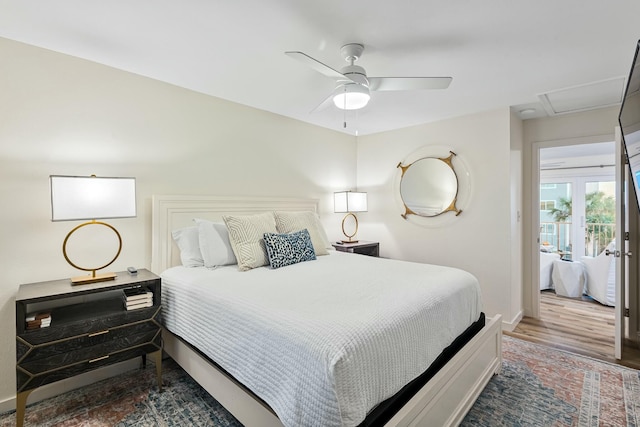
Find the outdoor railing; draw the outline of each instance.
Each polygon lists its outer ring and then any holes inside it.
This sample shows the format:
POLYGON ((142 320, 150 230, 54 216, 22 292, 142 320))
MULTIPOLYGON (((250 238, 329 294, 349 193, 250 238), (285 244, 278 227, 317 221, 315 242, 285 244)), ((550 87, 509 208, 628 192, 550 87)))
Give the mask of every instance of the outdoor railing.
POLYGON ((585 248, 586 255, 592 256, 596 256, 602 252, 606 247, 615 237, 615 224, 593 223, 586 223, 585 248))
MULTIPOLYGON (((570 253, 573 246, 571 239, 571 222, 541 222, 540 231, 540 241, 542 246, 548 246, 553 252, 566 253, 570 253), (554 232, 544 232, 550 228, 554 228, 554 232)), ((615 237, 615 224, 595 223, 587 223, 585 226, 585 255, 592 256, 596 256, 602 252, 606 247, 615 237)))

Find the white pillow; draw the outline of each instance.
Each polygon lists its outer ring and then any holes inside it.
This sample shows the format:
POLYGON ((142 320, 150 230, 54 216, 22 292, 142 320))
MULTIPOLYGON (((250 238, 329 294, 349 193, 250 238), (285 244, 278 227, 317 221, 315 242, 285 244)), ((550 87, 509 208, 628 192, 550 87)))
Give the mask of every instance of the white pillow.
POLYGON ((199 245, 205 267, 210 268, 214 268, 218 266, 236 264, 237 262, 229 238, 229 234, 224 223, 216 222, 196 218, 194 221, 197 225, 199 237, 199 245))
POLYGON ((246 271, 250 269, 270 264, 268 258, 263 237, 265 233, 277 233, 274 215, 271 211, 265 213, 246 216, 222 216, 227 227, 233 251, 237 259, 240 271, 246 271))
POLYGON ((276 222, 276 226, 279 233, 290 233, 300 231, 304 229, 308 230, 314 249, 317 256, 329 254, 327 249, 330 245, 324 229, 317 214, 311 211, 292 212, 286 211, 276 211, 274 214, 276 222))
POLYGON ((204 265, 204 261, 201 252, 199 242, 199 234, 197 226, 191 226, 172 231, 172 236, 177 245, 180 250, 180 256, 183 267, 200 267, 204 265))

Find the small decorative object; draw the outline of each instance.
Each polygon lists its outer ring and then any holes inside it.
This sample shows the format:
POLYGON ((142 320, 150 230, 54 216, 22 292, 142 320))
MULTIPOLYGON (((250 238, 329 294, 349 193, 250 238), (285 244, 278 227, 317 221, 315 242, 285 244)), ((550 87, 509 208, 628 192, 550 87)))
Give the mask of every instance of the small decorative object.
POLYGON ((70 231, 63 242, 63 255, 69 264, 80 270, 91 272, 91 275, 71 278, 72 284, 84 284, 112 280, 116 277, 116 273, 106 273, 97 275, 96 271, 105 268, 113 263, 119 255, 122 247, 122 240, 120 235, 114 227, 97 219, 136 217, 135 178, 124 178, 85 176, 70 176, 50 175, 51 191, 52 221, 90 220, 77 226, 70 231), (119 243, 117 251, 112 260, 99 267, 81 267, 72 262, 67 253, 67 243, 71 235, 79 229, 89 225, 99 225, 107 227, 115 233, 119 243))
POLYGON ((458 191, 458 178, 452 163, 452 158, 456 155, 453 151, 449 151, 450 155, 446 158, 430 157, 421 158, 407 165, 402 165, 402 161, 396 166, 401 169, 400 193, 405 209, 405 213, 401 215, 405 220, 409 214, 427 217, 434 217, 450 211, 454 212, 457 217, 462 211, 456 207, 458 191))
POLYGON ((343 219, 342 224, 342 230, 347 240, 342 240, 343 243, 356 243, 359 241, 352 238, 357 234, 358 228, 358 221, 355 212, 367 212, 367 192, 342 191, 342 192, 334 192, 334 212, 339 213, 347 213, 343 219), (345 231, 345 222, 349 216, 353 218, 355 225, 353 232, 350 234, 345 231))

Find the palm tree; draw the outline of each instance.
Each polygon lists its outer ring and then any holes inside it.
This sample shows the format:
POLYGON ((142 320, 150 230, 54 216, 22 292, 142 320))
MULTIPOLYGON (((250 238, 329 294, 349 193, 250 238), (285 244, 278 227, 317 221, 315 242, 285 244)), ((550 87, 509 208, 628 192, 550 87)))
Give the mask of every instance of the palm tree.
MULTIPOLYGON (((607 195, 601 191, 586 193, 585 198, 586 224, 613 224, 615 221, 615 198, 607 195)), ((587 245, 592 245, 594 250, 594 254, 600 253, 614 237, 613 232, 611 227, 587 227, 585 239, 587 245)), ((572 212, 572 199, 561 197, 557 202, 558 207, 550 209, 550 213, 556 222, 566 222, 571 218, 572 212)))
POLYGON ((566 222, 571 218, 572 212, 572 199, 568 198, 560 197, 557 203, 558 207, 553 207, 555 208, 550 209, 550 213, 553 218, 555 222, 566 222))

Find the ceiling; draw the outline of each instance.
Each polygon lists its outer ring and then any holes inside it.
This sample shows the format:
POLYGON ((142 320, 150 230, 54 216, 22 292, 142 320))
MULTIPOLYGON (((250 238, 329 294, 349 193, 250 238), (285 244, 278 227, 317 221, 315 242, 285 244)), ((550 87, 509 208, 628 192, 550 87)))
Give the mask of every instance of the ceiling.
POLYGON ((615 166, 615 144, 612 140, 611 142, 571 145, 552 147, 540 149, 540 156, 539 158, 541 170, 557 170, 578 169, 598 167, 602 168, 615 166))
POLYGON ((521 114, 524 119, 549 114, 545 102, 569 88, 587 88, 570 94, 571 111, 615 104, 620 97, 639 36, 640 0, 547 0, 529 1, 497 0, 347 1, 256 0, 234 1, 206 0, 114 0, 110 1, 82 0, 0 0, 0 36, 86 59, 204 93, 349 134, 369 134, 504 107, 511 107, 517 112, 535 108, 535 112, 521 114), (310 113, 333 89, 336 82, 283 54, 291 49, 301 51, 336 69, 348 64, 339 55, 339 47, 352 41, 365 44, 365 52, 357 64, 363 66, 370 76, 453 76, 453 82, 447 90, 400 92, 374 92, 367 108, 346 113, 333 107, 310 113))

